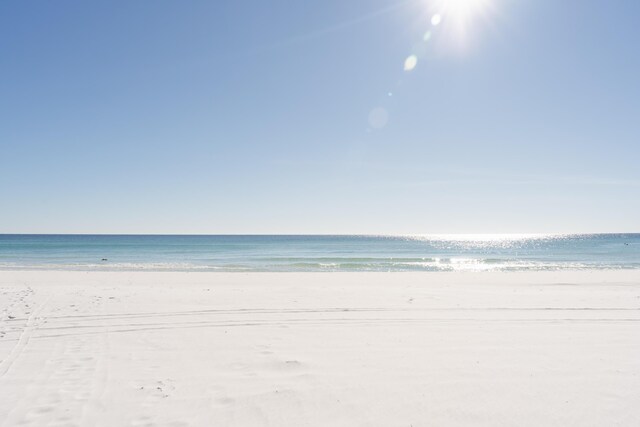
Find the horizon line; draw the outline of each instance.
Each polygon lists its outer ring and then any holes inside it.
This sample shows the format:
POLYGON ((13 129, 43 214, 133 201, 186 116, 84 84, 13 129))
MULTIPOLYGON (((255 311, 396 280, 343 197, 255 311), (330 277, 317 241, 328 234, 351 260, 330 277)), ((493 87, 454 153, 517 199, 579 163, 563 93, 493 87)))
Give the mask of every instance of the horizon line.
POLYGON ((275 236, 312 236, 325 237, 341 236, 348 237, 353 236, 388 237, 411 236, 495 236, 499 235, 508 236, 519 236, 572 235, 576 236, 583 235, 619 235, 640 234, 640 231, 612 232, 605 232, 499 232, 495 233, 485 232, 473 232, 469 233, 463 232, 445 233, 447 232, 431 233, 86 233, 82 232, 62 233, 48 232, 42 233, 36 232, 22 233, 0 232, 0 236, 201 236, 205 237, 224 236, 232 237, 275 236))

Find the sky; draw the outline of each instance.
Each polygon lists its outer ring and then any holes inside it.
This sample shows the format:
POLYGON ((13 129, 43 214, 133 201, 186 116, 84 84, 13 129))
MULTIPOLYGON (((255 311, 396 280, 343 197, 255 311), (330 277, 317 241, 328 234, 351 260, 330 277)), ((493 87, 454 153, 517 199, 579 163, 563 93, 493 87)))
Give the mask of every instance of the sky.
POLYGON ((638 0, 482 0, 164 1, 7 1, 0 2, 0 233, 151 233, 230 234, 640 232, 640 28, 638 0))

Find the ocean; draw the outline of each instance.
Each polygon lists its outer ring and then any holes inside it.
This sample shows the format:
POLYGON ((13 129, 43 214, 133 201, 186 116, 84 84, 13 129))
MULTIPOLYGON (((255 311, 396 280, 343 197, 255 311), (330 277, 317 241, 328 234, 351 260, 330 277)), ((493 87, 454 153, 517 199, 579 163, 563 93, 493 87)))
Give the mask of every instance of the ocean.
POLYGON ((358 235, 72 235, 6 235, 0 235, 0 269, 110 270, 185 271, 228 271, 232 272, 273 271, 495 271, 589 269, 640 269, 640 234, 454 235, 414 235, 392 236, 358 235))

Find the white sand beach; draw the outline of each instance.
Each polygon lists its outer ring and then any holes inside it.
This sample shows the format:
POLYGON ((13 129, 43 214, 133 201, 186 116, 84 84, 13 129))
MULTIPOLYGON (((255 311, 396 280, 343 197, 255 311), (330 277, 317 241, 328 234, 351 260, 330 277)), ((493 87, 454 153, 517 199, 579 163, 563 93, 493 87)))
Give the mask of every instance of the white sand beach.
POLYGON ((204 273, 0 271, 0 426, 566 426, 640 426, 640 271, 493 273, 204 273))

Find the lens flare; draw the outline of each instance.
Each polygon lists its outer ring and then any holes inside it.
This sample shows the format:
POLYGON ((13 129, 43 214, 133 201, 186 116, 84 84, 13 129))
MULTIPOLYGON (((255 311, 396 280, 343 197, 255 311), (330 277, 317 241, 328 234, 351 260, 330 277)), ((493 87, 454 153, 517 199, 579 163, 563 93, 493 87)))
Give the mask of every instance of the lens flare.
POLYGON ((370 111, 368 119, 370 126, 375 129, 380 129, 387 125, 388 119, 388 113, 385 109, 381 107, 377 107, 370 111))
POLYGON ((404 70, 407 71, 411 71, 416 67, 418 58, 414 55, 409 55, 411 56, 407 57, 404 63, 404 70))

